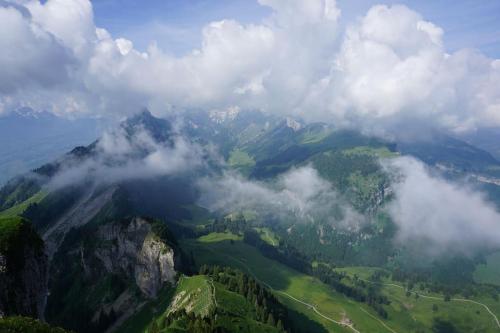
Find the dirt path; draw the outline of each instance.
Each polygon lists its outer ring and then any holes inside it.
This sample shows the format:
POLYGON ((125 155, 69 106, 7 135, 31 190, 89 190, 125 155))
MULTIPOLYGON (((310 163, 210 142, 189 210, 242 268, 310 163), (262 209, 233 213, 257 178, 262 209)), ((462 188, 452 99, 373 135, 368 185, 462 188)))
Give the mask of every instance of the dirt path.
POLYGON ((218 304, 216 298, 216 290, 212 280, 210 279, 209 281, 212 287, 213 291, 213 298, 215 306, 218 307, 218 304))

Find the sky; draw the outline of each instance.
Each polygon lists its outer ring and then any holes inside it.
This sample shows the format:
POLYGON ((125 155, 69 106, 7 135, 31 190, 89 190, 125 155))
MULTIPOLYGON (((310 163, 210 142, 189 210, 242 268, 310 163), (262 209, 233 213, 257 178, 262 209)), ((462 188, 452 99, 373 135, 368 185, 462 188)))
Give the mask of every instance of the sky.
POLYGON ((500 58, 499 25, 500 1, 426 1, 402 0, 398 4, 387 1, 307 0, 134 1, 88 0, 0 0, 0 102, 0 115, 25 107, 69 118, 88 117, 105 117, 121 119, 146 108, 158 116, 190 109, 213 111, 248 109, 310 121, 324 121, 343 127, 354 127, 370 134, 388 136, 402 128, 411 128, 417 133, 423 128, 435 128, 458 133, 468 132, 487 127, 500 127, 500 58))
MULTIPOLYGON (((146 49, 151 41, 155 41, 164 49, 176 54, 183 54, 200 45, 201 41, 200 31, 207 22, 231 18, 243 23, 257 23, 269 15, 271 10, 252 0, 194 0, 190 1, 178 0, 150 0, 141 2, 130 0, 93 0, 96 24, 110 31, 114 35, 129 38, 139 49, 146 49)), ((422 14, 424 18, 441 26, 446 33, 445 43, 450 52, 463 48, 476 48, 488 56, 500 58, 500 0, 470 0, 466 1, 444 0, 427 1, 411 0, 390 1, 364 0, 339 0, 338 5, 343 12, 342 24, 347 24, 367 12, 370 7, 379 3, 396 4, 404 4, 422 14)))

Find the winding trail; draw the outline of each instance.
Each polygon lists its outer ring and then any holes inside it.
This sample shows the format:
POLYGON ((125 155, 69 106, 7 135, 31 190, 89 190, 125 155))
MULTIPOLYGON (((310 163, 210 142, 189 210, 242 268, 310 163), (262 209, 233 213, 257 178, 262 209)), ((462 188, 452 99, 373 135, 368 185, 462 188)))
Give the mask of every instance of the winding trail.
MULTIPOLYGON (((472 300, 460 298, 451 298, 450 301, 463 302, 467 302, 479 305, 485 308, 488 313, 492 316, 498 327, 499 329, 500 327, 500 322, 497 316, 490 310, 488 306, 482 303, 472 300)), ((368 280, 359 278, 359 280, 370 283, 374 284, 378 284, 388 286, 396 287, 405 290, 403 286, 391 283, 386 283, 370 281, 368 280)), ((419 297, 435 300, 444 301, 443 298, 438 297, 434 296, 429 296, 424 294, 418 293, 419 297)))
MULTIPOLYGON (((266 282, 259 279, 248 266, 245 262, 237 258, 227 254, 218 252, 220 253, 217 254, 221 254, 243 265, 250 275, 254 277, 257 281, 261 283, 271 290, 278 293, 282 294, 295 301, 301 304, 306 306, 314 311, 318 315, 327 320, 340 326, 349 328, 356 333, 362 333, 355 328, 354 328, 353 324, 348 324, 341 322, 329 317, 322 313, 313 305, 296 298, 293 296, 283 291, 274 289, 273 287, 266 282)), ((213 253, 218 253, 214 249, 206 248, 213 253)))
POLYGON ((216 297, 216 290, 212 280, 210 279, 209 281, 212 287, 213 291, 213 299, 216 307, 218 307, 218 305, 216 297))

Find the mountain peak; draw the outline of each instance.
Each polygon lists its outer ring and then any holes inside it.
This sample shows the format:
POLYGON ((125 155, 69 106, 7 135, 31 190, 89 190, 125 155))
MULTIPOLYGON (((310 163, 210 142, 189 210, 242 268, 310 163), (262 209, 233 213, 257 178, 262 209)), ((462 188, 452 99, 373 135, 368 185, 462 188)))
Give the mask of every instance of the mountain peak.
POLYGON ((156 140, 160 142, 167 141, 171 135, 172 131, 172 127, 171 123, 167 120, 162 118, 158 118, 152 115, 149 110, 145 109, 137 114, 125 120, 122 124, 122 128, 126 131, 128 135, 132 136, 139 130, 145 130, 150 133, 152 137, 156 140))
POLYGON ((290 117, 286 117, 286 126, 296 131, 300 130, 302 128, 302 124, 296 120, 290 117))

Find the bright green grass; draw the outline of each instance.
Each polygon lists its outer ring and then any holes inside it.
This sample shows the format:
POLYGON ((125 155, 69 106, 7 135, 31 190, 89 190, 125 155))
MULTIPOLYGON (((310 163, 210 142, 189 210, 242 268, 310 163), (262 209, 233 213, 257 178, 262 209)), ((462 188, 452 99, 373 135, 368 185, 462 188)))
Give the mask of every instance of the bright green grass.
POLYGON ((257 321, 252 318, 255 311, 253 307, 242 295, 229 291, 222 285, 214 281, 215 295, 218 308, 222 309, 223 316, 219 316, 218 322, 224 326, 228 332, 256 332, 279 333, 276 328, 257 321))
POLYGON ((275 246, 277 246, 279 244, 279 240, 276 234, 268 228, 256 228, 258 227, 254 228, 259 234, 261 239, 270 245, 275 246))
MULTIPOLYGON (((276 328, 254 320, 255 308, 242 295, 228 290, 221 284, 213 281, 210 277, 202 275, 198 275, 190 277, 183 276, 179 281, 175 294, 170 305, 166 311, 155 319, 158 325, 169 312, 184 309, 188 312, 192 312, 197 316, 206 317, 217 307, 216 325, 223 328, 228 332, 234 332, 251 333, 255 332, 272 333, 279 333, 276 328)), ((186 323, 181 320, 177 320, 168 327, 164 332, 185 332, 186 323)))
POLYGON ((209 315, 211 308, 215 307, 214 291, 208 277, 201 275, 195 275, 197 276, 188 277, 184 276, 180 279, 176 289, 176 292, 168 311, 175 311, 183 308, 188 312, 193 312, 196 316, 205 317, 209 315))
POLYGON ((0 212, 0 217, 9 217, 18 216, 22 214, 29 206, 31 204, 35 203, 39 203, 47 194, 46 192, 40 191, 34 195, 26 200, 14 206, 13 206, 6 210, 0 212))
POLYGON ((199 241, 203 243, 207 243, 218 242, 226 240, 234 240, 234 241, 243 239, 242 238, 242 237, 238 235, 236 235, 230 232, 218 233, 214 232, 200 237, 199 241))
MULTIPOLYGON (((331 332, 353 332, 347 328, 340 326, 320 317, 308 307, 291 299, 278 291, 283 291, 309 304, 314 304, 319 311, 325 315, 339 321, 344 315, 353 321, 357 330, 361 332, 392 332, 381 324, 381 320, 369 306, 355 302, 336 292, 315 278, 298 272, 267 258, 263 257, 256 249, 241 242, 230 243, 226 241, 206 243, 195 240, 185 240, 182 245, 194 252, 197 265, 206 264, 213 264, 237 267, 247 272, 276 290, 276 295, 288 306, 302 313, 321 324, 331 332)), ((385 307, 389 314, 389 320, 382 320, 389 328, 399 333, 406 332, 430 331, 433 318, 437 316, 451 320, 464 332, 499 332, 491 316, 479 305, 462 302, 444 302, 442 296, 437 295, 438 300, 410 297, 406 297, 405 290, 391 286, 382 286, 382 291, 391 301, 391 305, 385 307), (439 308, 437 313, 432 312, 432 306, 435 302, 439 308)), ((373 273, 373 268, 356 267, 347 269, 348 274, 356 274, 361 278, 367 278, 373 273)))
MULTIPOLYGON (((413 289, 410 297, 406 297, 406 292, 400 283, 394 282, 389 279, 385 278, 380 286, 383 294, 387 296, 391 301, 391 305, 385 309, 389 312, 389 320, 385 321, 387 325, 397 331, 424 329, 429 329, 433 318, 437 316, 445 318, 451 321, 464 332, 498 332, 498 327, 495 323, 493 317, 482 306, 472 303, 460 301, 455 301, 445 302, 443 295, 418 290, 418 288, 413 289), (433 303, 439 307, 437 312, 432 311, 433 303), (415 296, 416 292, 419 294, 418 300, 415 296), (434 297, 434 299, 427 298, 426 296, 434 297)), ((355 275, 362 279, 367 279, 375 272, 382 269, 370 267, 350 267, 346 268, 339 268, 335 270, 346 272, 348 276, 352 277, 355 275)), ((496 302, 490 297, 471 298, 486 305, 498 316, 500 315, 500 304, 496 302)), ((459 296, 455 298, 463 298, 459 296)))
POLYGON ((490 255, 486 258, 487 263, 485 264, 478 265, 474 273, 474 281, 478 283, 485 283, 500 286, 500 251, 494 253, 490 255))
POLYGON ((374 156, 382 158, 386 158, 398 156, 400 155, 396 152, 392 152, 386 147, 378 147, 378 148, 366 146, 359 146, 354 148, 348 149, 341 151, 346 155, 367 155, 374 156))
POLYGON ((342 319, 344 315, 354 321, 357 329, 363 332, 388 332, 378 322, 368 316, 359 309, 360 305, 335 292, 315 278, 298 272, 279 263, 262 256, 256 249, 241 242, 230 243, 226 241, 209 243, 205 243, 195 240, 184 240, 182 244, 186 248, 193 251, 197 265, 207 264, 236 267, 249 274, 276 290, 275 294, 286 305, 322 325, 330 332, 353 332, 349 329, 338 325, 319 316, 309 307, 293 300, 279 291, 285 292, 309 304, 314 304, 321 313, 338 321, 342 319))
POLYGON ((231 151, 228 162, 231 167, 239 168, 242 167, 251 167, 255 165, 255 160, 243 150, 236 149, 232 151, 231 151))

